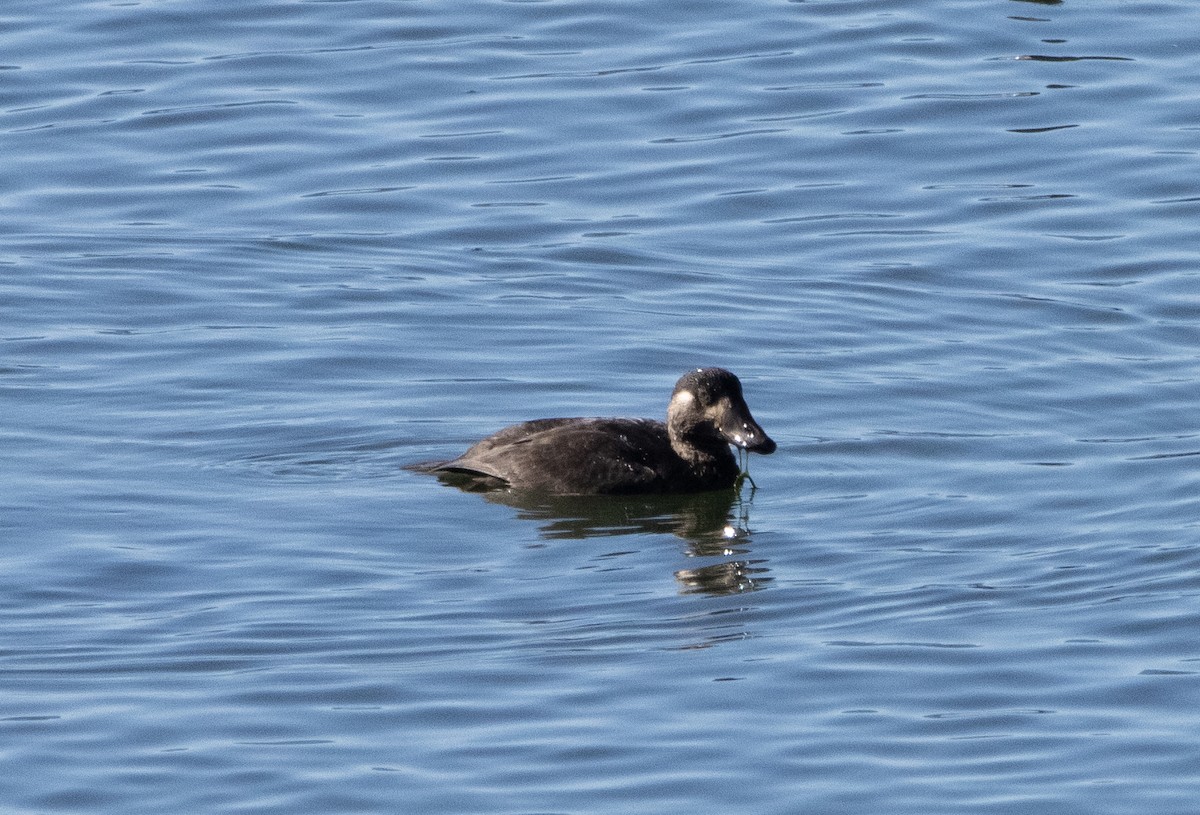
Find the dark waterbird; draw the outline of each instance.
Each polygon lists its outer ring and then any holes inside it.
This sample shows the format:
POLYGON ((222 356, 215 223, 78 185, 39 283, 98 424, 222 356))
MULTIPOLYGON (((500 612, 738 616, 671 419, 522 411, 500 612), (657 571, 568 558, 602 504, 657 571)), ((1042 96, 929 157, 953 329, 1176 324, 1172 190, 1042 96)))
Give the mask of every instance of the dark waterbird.
POLYGON ((423 465, 417 467, 471 490, 505 489, 561 495, 686 493, 725 489, 737 484, 743 473, 729 447, 770 455, 777 446, 755 421, 743 397, 741 383, 734 374, 718 367, 692 370, 677 381, 668 406, 666 422, 648 419, 608 418, 562 418, 534 420, 507 427, 482 440, 454 460, 423 465))

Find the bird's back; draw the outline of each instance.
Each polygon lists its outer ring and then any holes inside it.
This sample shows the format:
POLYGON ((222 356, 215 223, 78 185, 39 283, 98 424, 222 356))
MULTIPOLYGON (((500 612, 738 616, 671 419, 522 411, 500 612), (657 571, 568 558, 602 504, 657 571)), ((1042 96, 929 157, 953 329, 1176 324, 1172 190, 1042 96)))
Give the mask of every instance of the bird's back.
POLYGON ((475 473, 503 480, 512 488, 561 494, 605 494, 678 491, 674 486, 684 469, 682 461, 672 448, 665 423, 647 419, 572 418, 535 420, 507 427, 475 444, 457 459, 438 466, 436 470, 475 473))

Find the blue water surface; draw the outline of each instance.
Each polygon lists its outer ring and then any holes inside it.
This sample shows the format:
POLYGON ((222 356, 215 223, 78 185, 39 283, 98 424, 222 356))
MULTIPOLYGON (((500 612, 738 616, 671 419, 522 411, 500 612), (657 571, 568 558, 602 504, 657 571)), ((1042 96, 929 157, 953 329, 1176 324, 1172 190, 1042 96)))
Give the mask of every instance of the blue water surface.
POLYGON ((612 812, 1191 815, 1200 785, 1200 126, 1200 5, 1182 0, 918 0, 441 2, 437 0, 9 2, 0 22, 0 752, 0 809, 17 813, 468 813, 606 815, 612 812), (732 368, 779 452, 750 461, 756 489, 672 499, 550 500, 461 492, 403 466, 451 455, 514 420, 561 415, 662 415, 675 378, 700 364, 732 368))

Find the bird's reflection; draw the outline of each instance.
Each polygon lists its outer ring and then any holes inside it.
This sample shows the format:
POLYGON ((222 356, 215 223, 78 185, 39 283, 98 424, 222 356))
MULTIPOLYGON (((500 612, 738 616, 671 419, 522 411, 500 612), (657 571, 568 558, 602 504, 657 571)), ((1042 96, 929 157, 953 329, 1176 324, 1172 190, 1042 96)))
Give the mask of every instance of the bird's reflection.
POLYGON ((685 593, 703 593, 716 595, 733 594, 756 590, 772 579, 766 576, 768 569, 761 565, 764 561, 760 560, 733 560, 701 567, 676 571, 675 575, 685 593))
POLYGON ((486 501, 515 508, 519 518, 538 522, 542 537, 549 539, 579 539, 637 534, 671 534, 687 541, 689 556, 704 558, 728 558, 720 562, 677 571, 675 576, 683 593, 734 594, 760 589, 771 581, 765 561, 746 558, 751 548, 749 517, 753 491, 733 489, 685 495, 585 496, 530 495, 503 489, 493 489, 473 477, 464 478, 458 473, 439 474, 440 481, 470 492, 479 492, 486 501))

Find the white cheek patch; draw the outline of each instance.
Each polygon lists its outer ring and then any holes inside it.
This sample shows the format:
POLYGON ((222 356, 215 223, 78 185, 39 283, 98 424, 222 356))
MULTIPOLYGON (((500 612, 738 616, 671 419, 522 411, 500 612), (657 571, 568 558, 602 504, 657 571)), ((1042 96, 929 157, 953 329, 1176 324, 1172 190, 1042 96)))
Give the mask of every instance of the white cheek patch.
POLYGON ((696 400, 695 395, 690 391, 684 390, 675 394, 671 400, 672 406, 684 407, 690 404, 696 400))

